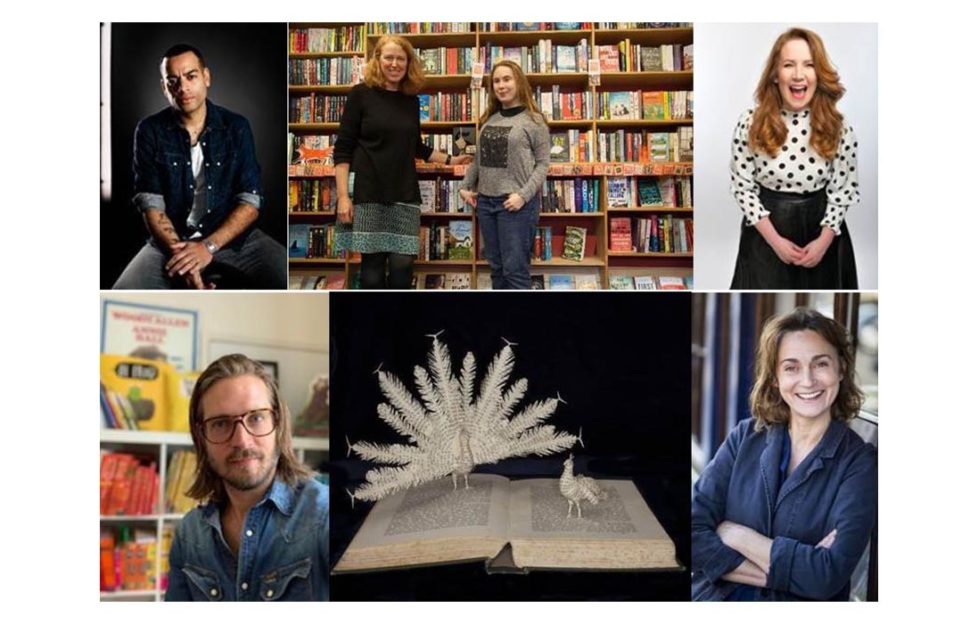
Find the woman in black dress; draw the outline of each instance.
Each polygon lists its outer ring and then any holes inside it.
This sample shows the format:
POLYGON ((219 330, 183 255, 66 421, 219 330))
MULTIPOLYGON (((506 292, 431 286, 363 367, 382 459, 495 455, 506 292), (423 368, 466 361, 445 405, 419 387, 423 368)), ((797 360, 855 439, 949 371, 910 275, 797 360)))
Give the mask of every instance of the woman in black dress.
POLYGON ((414 159, 447 164, 464 164, 472 159, 468 156, 451 157, 424 144, 421 139, 418 91, 425 80, 422 67, 411 45, 405 38, 384 35, 377 43, 365 69, 363 82, 352 89, 346 101, 334 153, 337 193, 337 249, 356 251, 362 253, 360 286, 365 289, 390 288, 405 289, 411 287, 414 258, 418 255, 421 200, 414 159))

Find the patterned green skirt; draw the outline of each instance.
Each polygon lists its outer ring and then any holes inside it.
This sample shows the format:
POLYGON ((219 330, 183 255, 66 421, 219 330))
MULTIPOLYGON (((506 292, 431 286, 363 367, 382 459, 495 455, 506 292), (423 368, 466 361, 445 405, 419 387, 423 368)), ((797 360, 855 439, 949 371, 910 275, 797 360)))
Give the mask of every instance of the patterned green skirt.
POLYGON ((419 250, 420 206, 412 204, 400 203, 389 204, 368 203, 355 205, 353 223, 349 224, 336 223, 335 242, 337 251, 349 250, 364 253, 396 253, 416 256, 419 250))

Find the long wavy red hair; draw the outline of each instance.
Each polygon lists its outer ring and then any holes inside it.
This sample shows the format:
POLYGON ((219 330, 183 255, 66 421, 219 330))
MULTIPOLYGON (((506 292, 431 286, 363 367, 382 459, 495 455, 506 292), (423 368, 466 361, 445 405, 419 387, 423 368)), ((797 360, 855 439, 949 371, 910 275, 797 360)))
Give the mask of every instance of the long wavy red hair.
POLYGON ((845 92, 838 73, 830 61, 821 38, 815 32, 802 28, 793 28, 780 35, 772 47, 766 65, 755 92, 756 106, 749 134, 749 146, 755 151, 765 153, 774 158, 786 140, 788 131, 781 113, 783 103, 777 81, 782 47, 791 40, 802 40, 807 43, 811 52, 817 79, 816 89, 810 104, 811 116, 811 129, 810 146, 824 159, 831 160, 835 157, 843 127, 843 118, 835 105, 845 92))

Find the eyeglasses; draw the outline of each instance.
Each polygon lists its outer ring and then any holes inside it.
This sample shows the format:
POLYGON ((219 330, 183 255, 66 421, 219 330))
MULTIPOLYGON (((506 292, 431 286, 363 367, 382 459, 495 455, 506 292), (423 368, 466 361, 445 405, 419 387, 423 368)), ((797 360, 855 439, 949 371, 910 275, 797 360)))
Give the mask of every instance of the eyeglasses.
POLYGON ((214 444, 222 444, 231 440, 238 424, 242 425, 246 432, 255 437, 263 437, 272 433, 277 425, 277 414, 272 408, 253 410, 238 416, 220 416, 204 420, 199 425, 206 440, 214 444))

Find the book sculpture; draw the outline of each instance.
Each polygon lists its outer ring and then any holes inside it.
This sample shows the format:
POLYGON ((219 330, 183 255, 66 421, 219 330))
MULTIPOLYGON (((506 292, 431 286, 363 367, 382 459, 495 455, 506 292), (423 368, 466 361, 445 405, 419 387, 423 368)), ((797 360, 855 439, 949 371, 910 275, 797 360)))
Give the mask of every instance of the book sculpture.
POLYGON ((573 468, 573 453, 564 461, 562 474, 559 481, 559 490, 568 503, 567 517, 570 518, 573 507, 577 507, 577 517, 582 518, 580 500, 586 501, 596 506, 599 501, 607 498, 607 493, 603 491, 595 479, 582 475, 574 475, 573 468))
POLYGON ((375 501, 396 492, 449 476, 457 489, 459 476, 467 489, 469 473, 478 465, 495 463, 506 458, 533 455, 546 456, 569 449, 579 440, 578 436, 556 430, 553 425, 542 424, 554 413, 561 398, 557 397, 531 403, 513 415, 528 390, 528 381, 522 378, 506 387, 515 362, 512 344, 508 341, 487 368, 476 396, 476 357, 470 352, 464 357, 460 371, 454 375, 449 350, 438 338, 435 333, 428 359, 428 369, 416 365, 414 375, 420 400, 393 374, 378 369, 380 389, 389 402, 378 404, 378 416, 396 431, 407 438, 407 443, 383 444, 360 442, 349 447, 360 457, 383 465, 366 472, 366 483, 350 494, 353 499, 375 501))

